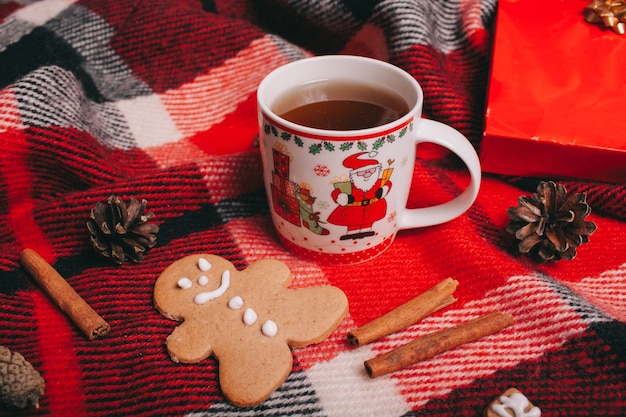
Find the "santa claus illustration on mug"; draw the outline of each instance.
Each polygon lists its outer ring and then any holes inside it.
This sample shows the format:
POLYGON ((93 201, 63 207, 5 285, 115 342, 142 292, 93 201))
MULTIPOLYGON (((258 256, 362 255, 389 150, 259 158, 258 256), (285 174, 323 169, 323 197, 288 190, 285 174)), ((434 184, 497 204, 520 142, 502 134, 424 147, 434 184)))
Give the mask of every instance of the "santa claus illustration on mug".
POLYGON ((340 240, 355 239, 360 239, 374 235, 373 224, 386 216, 387 206, 385 199, 391 188, 392 184, 389 180, 393 169, 390 167, 394 160, 388 160, 389 167, 384 170, 381 163, 375 159, 377 152, 361 152, 347 157, 343 162, 344 167, 349 168, 349 181, 333 183, 334 187, 331 196, 338 205, 328 217, 328 223, 347 227, 347 233, 341 236, 340 240))

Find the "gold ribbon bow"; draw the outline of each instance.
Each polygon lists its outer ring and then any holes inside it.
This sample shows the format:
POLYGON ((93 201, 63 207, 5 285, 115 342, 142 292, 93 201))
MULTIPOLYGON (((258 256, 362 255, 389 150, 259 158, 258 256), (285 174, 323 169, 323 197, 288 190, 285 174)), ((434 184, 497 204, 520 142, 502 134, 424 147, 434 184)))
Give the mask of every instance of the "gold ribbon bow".
POLYGON ((623 35, 626 31, 626 2, 623 0, 593 0, 584 8, 584 16, 586 22, 594 24, 603 23, 605 27, 610 28, 618 34, 623 35))

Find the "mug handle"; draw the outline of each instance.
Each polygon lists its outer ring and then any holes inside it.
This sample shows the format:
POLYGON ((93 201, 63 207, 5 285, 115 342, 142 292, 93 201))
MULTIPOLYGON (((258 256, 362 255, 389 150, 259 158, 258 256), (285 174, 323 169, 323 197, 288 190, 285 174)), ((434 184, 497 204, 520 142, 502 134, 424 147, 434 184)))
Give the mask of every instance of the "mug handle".
POLYGON ((405 229, 430 226, 447 222, 459 216, 469 209, 475 200, 479 191, 481 179, 481 172, 480 163, 476 151, 466 137, 452 127, 437 121, 426 119, 421 119, 418 125, 417 133, 415 137, 415 146, 422 142, 430 142, 444 147, 458 155, 468 168, 471 180, 467 188, 455 198, 445 203, 425 208, 405 209, 400 211, 398 217, 398 229, 405 229))

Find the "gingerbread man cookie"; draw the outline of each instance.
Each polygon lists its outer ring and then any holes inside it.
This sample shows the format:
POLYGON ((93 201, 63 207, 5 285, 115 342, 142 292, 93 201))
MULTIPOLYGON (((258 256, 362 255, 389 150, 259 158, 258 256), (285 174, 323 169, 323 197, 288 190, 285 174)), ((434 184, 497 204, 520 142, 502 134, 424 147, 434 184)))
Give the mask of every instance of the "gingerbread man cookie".
POLYGON ((196 254, 178 260, 165 269, 155 283, 154 292, 155 306, 165 317, 182 322, 167 338, 166 343, 171 359, 176 362, 197 363, 212 355, 219 361, 219 383, 225 397, 236 406, 247 407, 262 403, 286 380, 292 370, 293 358, 290 347, 299 348, 324 340, 338 327, 348 311, 347 296, 339 289, 332 286, 320 286, 308 288, 289 289, 292 277, 288 267, 279 260, 259 260, 240 272, 227 260, 216 255, 196 254))
POLYGON ((525 395, 515 388, 510 388, 492 402, 485 411, 485 417, 541 417, 541 410, 530 402, 525 395))

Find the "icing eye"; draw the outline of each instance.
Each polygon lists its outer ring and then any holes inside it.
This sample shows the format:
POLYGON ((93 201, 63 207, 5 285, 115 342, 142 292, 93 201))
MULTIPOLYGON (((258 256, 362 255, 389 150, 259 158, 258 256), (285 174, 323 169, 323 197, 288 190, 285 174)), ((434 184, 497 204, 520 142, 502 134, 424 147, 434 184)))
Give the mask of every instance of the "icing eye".
POLYGON ((182 289, 187 289, 191 288, 192 284, 191 280, 185 277, 178 279, 177 285, 182 289))
POLYGON ((201 271, 205 272, 211 269, 211 265, 209 261, 204 258, 199 258, 198 262, 198 266, 201 271))
POLYGON ((243 299, 239 296, 235 296, 229 300, 228 304, 229 308, 236 310, 241 308, 243 305, 243 299))
POLYGON ((204 286, 206 286, 209 282, 209 278, 204 275, 203 275, 199 277, 198 280, 199 285, 204 286))

